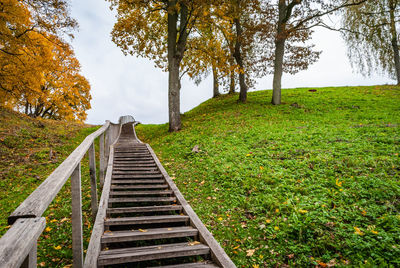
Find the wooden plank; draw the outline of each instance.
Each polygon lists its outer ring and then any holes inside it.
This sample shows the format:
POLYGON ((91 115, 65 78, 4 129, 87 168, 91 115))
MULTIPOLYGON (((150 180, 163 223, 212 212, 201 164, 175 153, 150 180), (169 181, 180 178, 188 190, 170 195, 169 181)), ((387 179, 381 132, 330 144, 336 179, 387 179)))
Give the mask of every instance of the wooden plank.
POLYGON ((150 157, 150 153, 148 152, 144 153, 138 152, 119 152, 115 154, 115 157, 129 157, 133 156, 134 157, 142 157, 142 156, 146 157, 150 157))
POLYGON ((28 261, 30 260, 35 262, 27 263, 28 267, 36 262, 33 258, 34 253, 37 244, 37 240, 40 235, 44 229, 46 224, 46 221, 44 217, 38 218, 27 218, 17 219, 11 227, 0 239, 0 267, 14 268, 20 267, 24 262, 28 254, 33 253, 31 258, 28 257, 28 261))
POLYGON ((145 175, 131 175, 129 174, 125 175, 121 175, 117 174, 112 176, 113 179, 146 179, 146 178, 150 179, 163 178, 162 174, 160 172, 159 174, 145 175))
POLYGON ((152 267, 153 268, 217 268, 220 266, 216 266, 212 261, 206 261, 202 262, 188 263, 173 265, 160 266, 152 267))
POLYGON ((120 166, 114 166, 113 172, 118 171, 158 171, 158 168, 156 166, 150 167, 126 166, 118 167, 120 166))
POLYGON ((168 185, 166 184, 153 184, 141 185, 137 184, 139 185, 115 185, 111 186, 111 189, 114 190, 127 190, 144 189, 161 189, 168 188, 168 185))
POLYGON ((96 168, 95 151, 95 147, 93 142, 89 149, 88 154, 89 152, 89 161, 90 171, 91 191, 91 202, 92 216, 93 220, 95 220, 98 208, 97 191, 97 183, 96 168))
POLYGON ((37 266, 37 243, 34 243, 34 244, 28 255, 25 259, 21 266, 21 268, 36 268, 37 266))
POLYGON ((145 224, 166 223, 188 222, 189 218, 188 216, 180 215, 159 215, 155 216, 147 216, 133 217, 111 218, 105 220, 105 226, 122 225, 129 225, 145 224))
POLYGON ((154 160, 150 160, 152 161, 115 161, 114 164, 118 166, 131 166, 136 167, 134 166, 140 167, 142 165, 148 166, 149 165, 156 166, 154 160))
POLYGON ((104 133, 100 135, 99 140, 100 159, 100 169, 99 174, 100 186, 103 187, 104 183, 105 171, 106 165, 105 150, 104 133))
POLYGON ((117 170, 114 170, 113 173, 113 175, 161 175, 161 173, 157 170, 125 170, 121 171, 117 170))
POLYGON ((109 208, 107 211, 108 214, 116 214, 133 213, 152 212, 157 212, 176 211, 180 211, 183 207, 179 205, 168 205, 166 206, 146 206, 134 207, 114 208, 109 208))
POLYGON ((109 203, 130 203, 153 202, 157 203, 158 202, 175 202, 177 198, 173 197, 139 197, 129 198, 125 197, 123 198, 109 198, 109 203))
POLYGON ((71 176, 71 188, 72 210, 72 239, 73 261, 73 266, 77 268, 83 267, 83 252, 82 219, 82 208, 81 185, 81 164, 79 163, 76 167, 74 171, 71 176))
POLYGON ((169 190, 163 190, 159 191, 155 190, 157 191, 114 191, 110 192, 110 196, 139 196, 146 195, 144 196, 153 195, 169 195, 173 193, 173 191, 169 190))
POLYGON ((113 179, 112 184, 161 184, 165 182, 162 178, 162 180, 144 179, 140 179, 132 180, 122 179, 124 180, 114 180, 113 179))
POLYGON ((131 248, 124 249, 122 250, 118 249, 114 250, 102 251, 98 263, 100 265, 105 265, 120 264, 132 262, 136 262, 154 260, 172 258, 191 256, 204 255, 209 254, 209 247, 202 244, 194 245, 190 245, 187 243, 178 243, 176 244, 162 245, 131 248))
POLYGON ((44 212, 71 175, 78 163, 80 163, 86 152, 95 139, 107 129, 110 123, 108 120, 102 127, 95 132, 87 136, 83 142, 70 154, 66 160, 53 171, 49 177, 32 192, 28 198, 24 200, 10 216, 8 219, 9 224, 13 224, 16 219, 25 217, 40 217, 44 212))
POLYGON ((111 179, 113 164, 113 157, 114 153, 113 152, 114 148, 112 145, 110 148, 110 156, 108 160, 108 165, 105 177, 105 180, 102 193, 99 204, 98 212, 96 218, 93 228, 85 260, 84 267, 87 268, 97 267, 97 259, 100 253, 101 249, 101 238, 103 234, 104 230, 104 220, 106 217, 106 213, 108 206, 108 202, 111 185, 111 179))
POLYGON ((150 146, 151 145, 146 144, 161 173, 163 174, 164 178, 174 193, 177 198, 177 203, 183 206, 183 210, 185 211, 185 214, 189 216, 191 220, 191 225, 199 231, 200 241, 210 247, 212 260, 218 265, 222 267, 231 268, 235 268, 235 265, 212 235, 209 231, 204 225, 198 217, 191 207, 187 202, 173 181, 169 176, 154 152, 150 146))
POLYGON ((102 237, 101 242, 104 243, 124 242, 135 241, 149 240, 158 239, 172 238, 189 237, 193 237, 198 234, 198 230, 192 227, 173 227, 171 228, 158 228, 142 230, 124 231, 120 231, 106 232, 102 237))

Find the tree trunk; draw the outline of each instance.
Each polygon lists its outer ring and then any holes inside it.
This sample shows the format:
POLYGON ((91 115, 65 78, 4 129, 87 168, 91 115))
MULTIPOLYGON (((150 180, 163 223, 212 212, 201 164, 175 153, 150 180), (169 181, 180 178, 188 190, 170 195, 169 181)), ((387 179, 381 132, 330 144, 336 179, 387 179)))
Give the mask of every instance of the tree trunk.
POLYGON ((175 58, 169 65, 169 90, 168 94, 169 112, 169 131, 177 131, 181 129, 180 106, 180 85, 179 68, 179 64, 175 58))
POLYGON ((167 2, 169 7, 172 11, 168 12, 168 69, 169 73, 168 90, 168 96, 169 118, 169 132, 181 130, 180 105, 180 90, 179 63, 180 61, 177 56, 177 33, 178 35, 177 27, 178 15, 177 13, 176 0, 171 0, 167 2))
POLYGON ((285 51, 286 33, 286 24, 284 21, 286 17, 286 5, 285 0, 279 0, 279 19, 278 23, 277 34, 275 42, 275 53, 274 66, 273 89, 272 104, 277 105, 281 104, 281 83, 283 71, 283 60, 285 51))
POLYGON ((229 90, 228 94, 234 94, 235 92, 235 71, 233 67, 234 63, 234 59, 233 57, 230 61, 230 83, 229 90))
POLYGON ((213 74, 213 98, 215 98, 219 96, 220 95, 219 90, 218 73, 217 69, 213 64, 212 68, 213 74))
POLYGON ((397 33, 395 21, 395 4, 393 0, 391 0, 390 3, 390 28, 392 40, 391 41, 392 46, 394 54, 394 58, 395 68, 397 80, 397 84, 400 85, 400 59, 398 42, 397 37, 397 33))
POLYGON ((241 48, 242 30, 240 22, 238 18, 235 18, 234 21, 236 28, 236 38, 235 51, 234 56, 236 61, 239 66, 240 70, 239 75, 239 82, 240 88, 239 101, 242 102, 246 102, 247 98, 247 93, 248 89, 246 84, 245 81, 245 74, 242 56, 241 53, 241 48))

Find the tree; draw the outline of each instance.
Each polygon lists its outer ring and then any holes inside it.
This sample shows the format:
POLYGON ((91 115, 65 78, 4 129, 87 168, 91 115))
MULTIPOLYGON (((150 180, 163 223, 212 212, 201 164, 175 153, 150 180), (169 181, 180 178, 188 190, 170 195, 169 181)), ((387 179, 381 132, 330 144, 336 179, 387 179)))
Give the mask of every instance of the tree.
POLYGON ((169 120, 169 131, 177 131, 181 129, 180 106, 180 91, 181 87, 180 78, 180 68, 182 60, 186 52, 188 39, 190 34, 195 27, 198 19, 207 9, 208 4, 207 1, 170 0, 166 1, 162 0, 156 1, 126 0, 109 0, 114 8, 117 10, 117 21, 112 32, 112 39, 122 50, 126 54, 134 54, 154 60, 157 66, 169 71, 168 94, 169 120))
POLYGON ((76 27, 76 22, 69 16, 68 7, 68 2, 63 0, 5 0, 0 5, 0 104, 24 112, 34 117, 40 116, 56 119, 76 120, 83 121, 86 117, 86 110, 90 108, 90 86, 86 79, 80 74, 80 66, 70 47, 63 39, 66 35, 71 35, 71 31, 76 27))
POLYGON ((397 84, 400 84, 400 63, 398 37, 397 29, 399 26, 400 8, 398 0, 379 0, 377 1, 368 1, 361 6, 344 9, 342 13, 342 28, 340 30, 345 41, 348 47, 348 57, 353 67, 364 75, 370 75, 375 71, 388 75, 392 78, 397 80, 397 84))
POLYGON ((26 114, 33 117, 40 117, 60 120, 63 119, 70 121, 78 121, 82 122, 86 119, 87 115, 86 111, 91 108, 90 103, 91 98, 90 91, 90 84, 80 73, 81 68, 79 62, 75 57, 73 51, 69 45, 65 43, 59 46, 60 40, 46 44, 50 46, 51 56, 47 61, 42 76, 42 82, 39 89, 35 94, 24 94, 23 97, 17 100, 16 106, 26 114))
POLYGON ((293 74, 301 70, 307 69, 309 65, 315 62, 319 58, 320 52, 313 51, 313 45, 306 45, 306 42, 311 39, 312 29, 314 27, 323 25, 322 17, 326 15, 331 14, 347 7, 360 5, 368 0, 278 0, 277 5, 273 6, 269 5, 269 1, 264 2, 264 9, 273 8, 272 13, 274 16, 267 25, 267 29, 272 27, 268 24, 272 23, 275 28, 274 42, 275 46, 273 58, 274 64, 274 71, 272 104, 277 105, 281 103, 281 87, 282 75, 284 71, 293 74))

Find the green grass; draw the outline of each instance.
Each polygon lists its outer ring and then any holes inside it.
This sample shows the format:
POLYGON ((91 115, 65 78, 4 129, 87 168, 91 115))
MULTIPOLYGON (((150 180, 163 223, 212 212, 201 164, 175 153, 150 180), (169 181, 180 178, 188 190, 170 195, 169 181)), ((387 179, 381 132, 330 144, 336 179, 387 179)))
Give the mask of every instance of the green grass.
POLYGON ((283 90, 283 105, 277 106, 270 105, 271 91, 261 91, 249 93, 247 104, 237 104, 237 96, 223 96, 208 101, 183 115, 183 130, 176 133, 167 133, 167 125, 141 125, 137 127, 139 138, 151 145, 187 200, 238 267, 303 266, 327 265, 400 266, 400 88, 391 86, 373 86, 369 87, 319 88, 314 93, 306 89, 283 90), (199 145, 200 152, 194 154, 192 147, 199 145))
MULTIPOLYGON (((87 135, 95 131, 98 127, 48 120, 33 119, 5 109, 0 107, 0 237, 8 230, 7 218, 30 193, 80 144, 87 135)), ((45 213, 46 221, 46 229, 39 239, 38 252, 38 261, 39 267, 67 267, 72 264, 71 215, 71 203, 70 182, 68 181, 45 213)), ((85 241, 83 245, 87 246, 92 224, 90 208, 90 183, 87 156, 82 162, 82 187, 84 234, 85 241)))

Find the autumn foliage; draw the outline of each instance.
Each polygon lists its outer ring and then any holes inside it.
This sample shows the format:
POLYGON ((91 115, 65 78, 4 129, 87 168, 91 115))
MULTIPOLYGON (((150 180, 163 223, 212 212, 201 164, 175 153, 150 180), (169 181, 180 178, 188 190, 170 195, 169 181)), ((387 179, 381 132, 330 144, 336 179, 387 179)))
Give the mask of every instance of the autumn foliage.
POLYGON ((80 73, 80 65, 70 45, 64 40, 68 35, 72 36, 71 32, 76 26, 76 22, 69 17, 67 1, 61 0, 53 0, 49 1, 41 0, 35 1, 27 0, 23 1, 13 0, 6 0, 0 3, 0 104, 34 117, 82 121, 86 119, 86 110, 90 108, 90 86, 88 82, 80 73))

